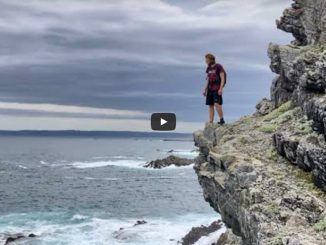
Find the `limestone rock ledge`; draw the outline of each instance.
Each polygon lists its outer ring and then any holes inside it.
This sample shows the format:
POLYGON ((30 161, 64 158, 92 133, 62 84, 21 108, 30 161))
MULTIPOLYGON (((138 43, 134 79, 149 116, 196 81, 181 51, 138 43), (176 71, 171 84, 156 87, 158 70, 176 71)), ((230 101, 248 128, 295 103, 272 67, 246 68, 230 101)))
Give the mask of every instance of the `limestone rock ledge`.
MULTIPOLYGON (((195 144, 200 148, 200 154, 194 167, 203 190, 205 200, 221 215, 223 221, 229 229, 227 233, 222 236, 217 243, 218 245, 235 244, 257 245, 278 244, 300 244, 304 245, 315 244, 325 244, 326 236, 326 230, 319 230, 315 228, 326 219, 326 199, 324 193, 313 185, 306 173, 292 165, 283 157, 278 155, 272 146, 272 130, 266 127, 266 115, 262 116, 246 117, 233 124, 222 127, 207 125, 203 131, 198 131, 194 133, 195 144)), ((290 114, 297 109, 292 109, 283 113, 290 114)))
POLYGON ((290 128, 277 132, 273 137, 274 144, 279 154, 285 157, 295 165, 312 174, 313 180, 318 186, 326 191, 326 145, 320 138, 322 135, 326 139, 326 1, 322 0, 295 0, 291 7, 285 10, 281 19, 277 21, 277 27, 282 30, 292 33, 295 38, 291 45, 270 44, 268 54, 271 60, 271 70, 279 75, 274 80, 271 87, 271 102, 275 109, 285 103, 290 101, 302 111, 302 117, 297 120, 306 119, 310 120, 310 125, 305 128, 309 136, 297 135, 297 129, 290 128), (314 135, 309 132, 309 130, 314 131, 314 135))
POLYGON ((271 100, 265 99, 257 105, 257 112, 252 116, 245 117, 232 124, 220 127, 208 123, 204 130, 195 132, 194 139, 201 152, 194 167, 203 190, 205 200, 218 212, 229 229, 218 241, 218 245, 234 244, 255 245, 266 245, 289 244, 293 245, 326 244, 326 86, 326 0, 294 0, 292 5, 284 11, 283 15, 276 23, 279 29, 293 34, 295 40, 289 45, 270 44, 268 54, 271 60, 270 69, 278 75, 271 84, 271 100))

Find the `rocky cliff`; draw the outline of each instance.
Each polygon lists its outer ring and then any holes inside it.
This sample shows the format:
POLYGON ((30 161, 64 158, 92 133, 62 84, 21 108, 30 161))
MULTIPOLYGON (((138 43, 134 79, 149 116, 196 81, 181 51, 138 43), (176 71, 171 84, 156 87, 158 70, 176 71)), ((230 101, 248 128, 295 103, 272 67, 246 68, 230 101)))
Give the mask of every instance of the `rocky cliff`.
POLYGON ((326 244, 326 118, 326 0, 295 0, 291 7, 285 10, 282 17, 276 23, 279 29, 292 33, 295 39, 290 45, 269 44, 268 54, 271 60, 271 68, 277 75, 271 85, 271 100, 264 99, 257 106, 257 111, 254 115, 243 118, 232 124, 220 127, 208 123, 204 130, 194 133, 195 144, 200 148, 200 156, 196 159, 195 169, 204 192, 204 197, 215 210, 220 213, 224 222, 229 228, 228 232, 221 237, 217 244, 326 244))

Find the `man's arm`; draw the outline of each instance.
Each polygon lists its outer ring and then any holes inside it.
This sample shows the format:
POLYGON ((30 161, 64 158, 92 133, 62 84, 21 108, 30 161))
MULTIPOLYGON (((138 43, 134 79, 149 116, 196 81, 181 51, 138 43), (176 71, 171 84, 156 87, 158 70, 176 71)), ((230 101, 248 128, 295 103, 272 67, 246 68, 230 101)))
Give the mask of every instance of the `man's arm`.
POLYGON ((225 72, 220 72, 221 83, 219 91, 218 90, 219 95, 222 95, 225 82, 225 72))
POLYGON ((208 77, 206 80, 205 86, 203 91, 203 95, 206 96, 207 94, 209 83, 208 77))

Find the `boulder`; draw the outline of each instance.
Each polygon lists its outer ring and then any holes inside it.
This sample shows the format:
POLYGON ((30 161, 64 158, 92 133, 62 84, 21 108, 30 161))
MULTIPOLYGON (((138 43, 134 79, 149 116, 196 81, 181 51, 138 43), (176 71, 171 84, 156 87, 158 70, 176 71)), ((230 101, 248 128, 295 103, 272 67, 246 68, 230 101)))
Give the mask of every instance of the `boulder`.
POLYGON ((265 115, 269 113, 273 110, 273 105, 272 101, 267 99, 268 98, 265 98, 259 102, 256 106, 256 114, 261 115, 265 115))
POLYGON ((166 158, 162 159, 158 159, 147 163, 143 166, 146 168, 150 168, 159 169, 171 166, 178 166, 176 167, 186 166, 190 165, 194 163, 194 160, 192 159, 182 158, 172 155, 166 158))

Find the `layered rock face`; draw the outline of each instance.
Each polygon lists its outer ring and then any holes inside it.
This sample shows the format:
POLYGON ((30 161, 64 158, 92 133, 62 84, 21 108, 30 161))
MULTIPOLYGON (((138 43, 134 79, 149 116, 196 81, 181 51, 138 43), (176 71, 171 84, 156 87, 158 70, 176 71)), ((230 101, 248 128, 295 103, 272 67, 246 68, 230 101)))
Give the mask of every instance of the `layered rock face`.
POLYGON ((325 244, 326 230, 317 228, 321 225, 326 224, 326 198, 324 192, 312 183, 311 175, 293 165, 285 158, 279 155, 272 143, 272 137, 277 132, 286 130, 290 127, 300 135, 305 135, 308 122, 300 119, 302 115, 299 109, 291 106, 288 103, 264 116, 256 116, 246 117, 233 124, 221 127, 207 124, 204 130, 195 132, 194 136, 196 144, 200 149, 201 155, 196 159, 195 170, 198 176, 199 182, 203 189, 205 199, 215 210, 221 214, 222 219, 230 230, 219 240, 218 245, 235 244, 258 245, 275 244, 325 244))
MULTIPOLYGON (((293 101, 294 104, 302 109, 303 115, 312 121, 313 130, 326 137, 326 97, 325 93, 326 85, 326 1, 322 0, 295 0, 291 8, 285 10, 282 18, 277 22, 277 26, 281 29, 292 33, 295 38, 292 45, 283 46, 271 43, 268 52, 271 62, 271 70, 279 75, 274 79, 271 90, 271 98, 275 108, 287 101, 293 101)), ((317 140, 313 141, 302 138, 295 137, 295 133, 288 130, 274 135, 274 142, 277 147, 279 153, 290 160, 293 164, 297 165, 307 171, 311 171, 313 175, 315 182, 318 186, 326 190, 326 147, 317 140)))
POLYGON ((271 84, 271 100, 265 99, 257 105, 257 111, 254 115, 245 117, 234 123, 223 127, 208 124, 203 131, 199 131, 194 134, 195 143, 200 149, 200 156, 196 159, 195 169, 204 192, 204 197, 216 211, 220 213, 225 224, 230 228, 216 244, 325 244, 326 238, 326 109, 326 0, 295 0, 291 7, 285 10, 281 19, 277 21, 277 28, 292 33, 295 39, 290 45, 269 44, 268 54, 271 59, 271 69, 278 75, 271 84))

